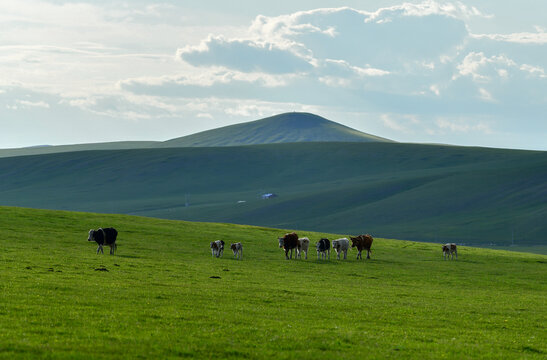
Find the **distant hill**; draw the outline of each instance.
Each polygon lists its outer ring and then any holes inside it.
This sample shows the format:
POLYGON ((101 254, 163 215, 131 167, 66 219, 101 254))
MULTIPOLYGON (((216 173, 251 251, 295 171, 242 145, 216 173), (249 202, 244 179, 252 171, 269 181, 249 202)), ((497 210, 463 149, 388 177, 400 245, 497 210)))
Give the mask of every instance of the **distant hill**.
POLYGON ((114 142, 96 143, 52 146, 48 145, 36 146, 20 148, 6 149, 0 149, 0 158, 7 157, 33 155, 37 155, 70 152, 96 150, 115 150, 130 149, 149 148, 154 147, 157 142, 151 141, 126 141, 124 142, 114 142))
POLYGON ((231 146, 279 143, 312 142, 389 142, 390 140, 364 133, 316 115, 309 113, 292 112, 278 115, 255 121, 223 127, 170 140, 157 145, 156 147, 198 147, 231 146))
POLYGON ((226 147, 205 147, 88 151, 0 159, 0 205, 142 215, 162 218, 214 222, 224 222, 352 234, 367 232, 379 237, 427 241, 506 245, 547 244, 547 152, 374 142, 360 143, 327 142, 255 145, 226 147), (265 201, 260 197, 265 193, 276 193, 277 197, 265 201))
POLYGON ((38 146, 15 149, 0 149, 0 158, 4 157, 46 154, 79 151, 96 150, 110 150, 175 147, 204 147, 227 146, 250 145, 276 143, 301 142, 389 142, 390 140, 361 132, 313 114, 293 112, 282 114, 259 120, 223 127, 169 140, 163 142, 153 141, 132 141, 50 146, 38 146))

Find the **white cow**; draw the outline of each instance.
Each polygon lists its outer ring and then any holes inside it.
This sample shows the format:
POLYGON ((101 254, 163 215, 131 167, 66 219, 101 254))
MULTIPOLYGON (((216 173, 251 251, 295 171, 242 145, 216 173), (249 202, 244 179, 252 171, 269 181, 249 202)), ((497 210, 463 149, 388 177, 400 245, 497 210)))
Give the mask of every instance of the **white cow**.
POLYGON ((458 256, 457 255, 457 247, 455 243, 448 243, 442 246, 443 252, 443 256, 446 261, 447 258, 453 260, 455 255, 457 260, 458 256))
POLYGON ((304 252, 305 254, 305 259, 307 259, 307 255, 309 247, 310 240, 306 237, 303 237, 298 239, 299 244, 297 252, 297 255, 300 259, 301 257, 301 253, 304 252))
POLYGON ((341 238, 332 241, 332 246, 335 251, 336 251, 337 255, 337 259, 340 259, 340 255, 343 251, 344 255, 344 259, 347 259, 347 252, 350 246, 349 241, 347 238, 341 238))
POLYGON ((242 257, 242 246, 241 242, 236 242, 238 243, 232 243, 230 247, 233 252, 234 256, 234 258, 239 259, 243 258, 242 257))

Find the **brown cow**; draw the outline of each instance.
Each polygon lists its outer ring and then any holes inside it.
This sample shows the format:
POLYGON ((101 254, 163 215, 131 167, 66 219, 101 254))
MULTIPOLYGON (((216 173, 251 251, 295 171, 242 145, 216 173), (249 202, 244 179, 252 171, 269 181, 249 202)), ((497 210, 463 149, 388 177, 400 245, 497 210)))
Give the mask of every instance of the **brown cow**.
POLYGON ((279 242, 279 247, 284 249, 285 251, 286 258, 288 261, 289 257, 288 255, 289 249, 291 253, 290 257, 292 260, 293 249, 296 249, 295 259, 298 257, 296 256, 300 251, 300 244, 299 239, 297 234, 293 232, 294 233, 289 233, 280 238, 278 238, 279 242))
POLYGON ((368 234, 364 235, 361 235, 354 237, 349 236, 352 242, 352 247, 357 247, 358 250, 357 259, 362 259, 362 253, 361 255, 362 250, 366 250, 367 252, 367 259, 370 259, 371 247, 373 240, 372 236, 368 234))

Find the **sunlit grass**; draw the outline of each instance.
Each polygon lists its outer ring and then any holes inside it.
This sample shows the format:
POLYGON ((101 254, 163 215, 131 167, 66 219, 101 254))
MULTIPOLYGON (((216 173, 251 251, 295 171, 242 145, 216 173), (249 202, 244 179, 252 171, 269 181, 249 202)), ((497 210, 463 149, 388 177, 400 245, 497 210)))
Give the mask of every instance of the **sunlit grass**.
MULTIPOLYGON (((462 247, 457 261, 443 261, 440 245, 381 239, 374 239, 372 260, 356 261, 356 251, 350 251, 346 261, 318 261, 312 250, 307 260, 286 261, 276 241, 282 230, 224 224, 190 223, 125 216, 0 208, 0 357, 7 358, 279 358, 318 359, 349 358, 544 358, 547 353, 546 339, 547 256, 462 247), (95 244, 87 242, 87 230, 101 226, 114 226, 120 232, 117 256, 95 255, 95 244), (209 242, 221 238, 227 243, 241 241, 244 247, 243 261, 234 261, 228 248, 220 259, 210 257, 209 242)), ((313 244, 324 234, 306 232, 313 244)))

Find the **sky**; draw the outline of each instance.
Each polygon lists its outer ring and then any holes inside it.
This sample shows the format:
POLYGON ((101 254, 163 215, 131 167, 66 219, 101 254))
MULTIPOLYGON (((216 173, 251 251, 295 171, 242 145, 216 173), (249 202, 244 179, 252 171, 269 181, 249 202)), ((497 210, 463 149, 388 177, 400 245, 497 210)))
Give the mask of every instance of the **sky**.
POLYGON ((547 151, 547 0, 406 1, 376 0, 361 1, 317 0, 259 2, 254 0, 150 1, 122 1, 0 0, 0 148, 136 140, 166 140, 222 126, 250 121, 289 111, 311 112, 356 129, 400 142, 433 143, 547 151))

